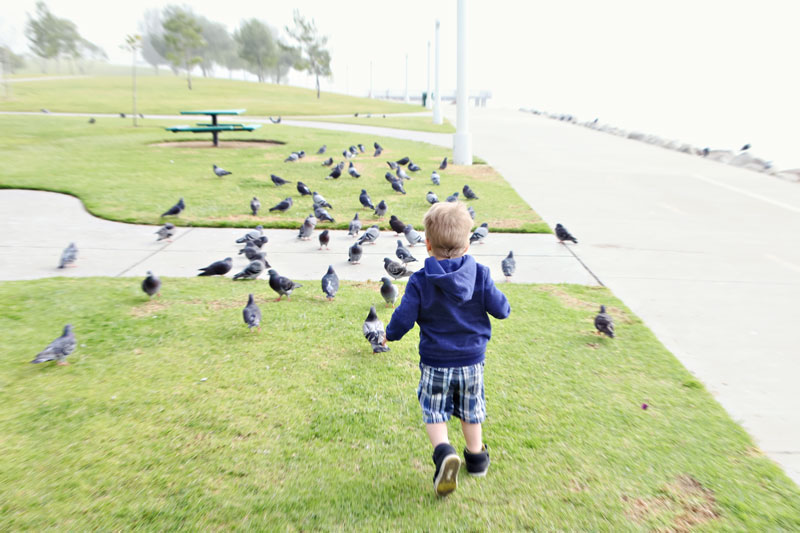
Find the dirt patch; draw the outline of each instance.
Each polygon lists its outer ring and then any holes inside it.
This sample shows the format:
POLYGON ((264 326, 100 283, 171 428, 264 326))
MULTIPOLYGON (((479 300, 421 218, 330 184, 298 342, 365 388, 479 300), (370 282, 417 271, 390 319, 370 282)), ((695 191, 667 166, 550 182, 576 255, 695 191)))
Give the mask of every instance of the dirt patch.
MULTIPOLYGON (((562 305, 568 308, 590 311, 599 312, 600 304, 595 302, 591 302, 583 300, 569 294, 560 288, 553 286, 541 286, 539 289, 552 295, 558 299, 562 305)), ((614 320, 622 323, 629 324, 634 322, 627 313, 621 309, 613 306, 606 305, 607 312, 611 315, 614 320)))
POLYGON ((130 311, 130 315, 139 318, 155 314, 169 307, 170 304, 168 304, 156 299, 152 299, 142 304, 134 307, 130 311))
POLYGON ((150 144, 150 146, 161 147, 193 148, 218 148, 223 149, 234 148, 238 149, 243 148, 256 148, 267 149, 277 145, 284 145, 284 142, 275 140, 261 140, 257 139, 249 140, 220 140, 217 147, 213 146, 212 139, 207 140, 175 141, 163 142, 150 144))
POLYGON ((663 495, 650 498, 630 498, 624 495, 622 500, 628 503, 627 515, 632 519, 638 522, 644 522, 650 518, 661 514, 668 513, 674 516, 668 531, 677 532, 688 532, 697 526, 719 518, 719 513, 713 491, 705 487, 697 480, 691 476, 685 474, 677 477, 675 481, 664 486, 661 490, 663 495))
MULTIPOLYGON (((457 166, 458 172, 467 176, 471 179, 480 182, 496 182, 502 179, 499 173, 495 169, 488 165, 472 165, 470 166, 457 166)), ((475 192, 480 195, 479 191, 475 192)))

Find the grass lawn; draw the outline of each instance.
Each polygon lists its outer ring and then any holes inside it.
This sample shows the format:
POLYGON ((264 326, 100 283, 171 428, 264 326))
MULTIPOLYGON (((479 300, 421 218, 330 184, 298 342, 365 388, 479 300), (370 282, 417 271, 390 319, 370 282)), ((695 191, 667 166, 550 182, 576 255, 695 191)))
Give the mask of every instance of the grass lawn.
MULTIPOLYGON (((324 301, 318 280, 306 281, 289 302, 276 303, 265 281, 235 283, 227 279, 165 279, 160 298, 149 302, 139 288, 140 279, 55 279, 1 283, 3 347, 0 357, 0 477, 3 481, 0 521, 8 530, 322 530, 447 530, 640 531, 644 530, 771 531, 800 529, 800 492, 638 319, 605 289, 574 286, 502 285, 513 307, 510 319, 495 322, 486 365, 488 418, 484 428, 493 463, 486 479, 472 479, 463 473, 459 490, 444 501, 436 498, 431 487, 431 450, 422 425, 415 392, 418 375, 415 329, 386 354, 372 355, 360 329, 370 304, 379 303, 378 283, 344 283, 334 303, 324 301), (67 367, 27 364, 68 322, 73 324, 79 344, 67 367), (592 318, 599 303, 608 304, 620 336, 614 340, 593 336, 592 318), (255 292, 264 317, 262 332, 249 334, 240 316, 248 292, 255 292)), ((454 420, 450 438, 459 450, 464 445, 454 420)), ((387 323, 391 310, 378 306, 381 318, 387 323)))
POLYGON ((323 122, 354 124, 365 126, 369 126, 441 133, 455 133, 456 129, 447 119, 443 119, 443 124, 439 125, 433 124, 431 116, 404 116, 380 115, 373 115, 370 117, 366 116, 317 117, 291 117, 297 120, 305 120, 323 122))
MULTIPOLYGON (((396 113, 419 111, 419 106, 324 92, 319 100, 314 90, 281 85, 198 77, 192 79, 193 89, 188 91, 185 77, 178 77, 166 72, 158 76, 146 75, 137 77, 138 97, 138 111, 145 114, 177 114, 180 110, 246 108, 249 115, 258 116, 372 113, 396 113)), ((37 111, 44 107, 52 112, 129 113, 131 109, 131 76, 92 76, 84 78, 13 83, 13 97, 9 100, 0 100, 0 111, 37 111)))
MULTIPOLYGON (((172 134, 162 128, 172 123, 144 120, 144 127, 133 128, 129 120, 102 117, 93 125, 84 118, 42 116, 0 116, 0 147, 5 169, 0 179, 0 187, 44 189, 72 194, 82 199, 88 210, 98 216, 117 221, 156 224, 162 220, 158 216, 183 196, 187 207, 175 224, 186 225, 251 227, 260 223, 268 227, 299 227, 311 210, 311 196, 300 198, 294 183, 278 188, 270 181, 270 174, 305 183, 321 194, 335 207, 330 211, 337 223, 319 226, 345 228, 356 211, 365 222, 379 222, 370 210, 363 210, 358 198, 361 189, 366 188, 375 204, 385 198, 391 213, 421 228, 422 217, 429 206, 424 195, 434 189, 442 200, 468 183, 480 198, 471 202, 476 212, 476 224, 488 222, 493 231, 550 232, 548 227, 499 174, 487 165, 460 166, 452 165, 440 173, 442 184, 437 187, 430 182, 430 174, 450 150, 426 144, 396 139, 268 124, 252 133, 222 133, 221 140, 271 140, 281 144, 259 143, 247 148, 212 148, 209 134, 172 134), (384 178, 388 160, 408 155, 423 168, 406 186, 407 196, 395 192, 384 178), (331 154, 336 162, 343 160, 342 149, 361 142, 369 151, 353 160, 363 177, 355 179, 346 174, 337 180, 326 180, 329 170, 320 163, 331 154), (291 194, 295 205, 286 213, 270 213, 266 210, 291 194), (248 203, 256 195, 263 205, 263 213, 253 218, 248 203), (309 155, 296 163, 283 162, 290 152, 304 149, 309 155), (386 149, 382 157, 372 158, 373 142, 377 140, 386 149), (234 173, 222 179, 213 174, 213 163, 234 173), (183 140, 195 142, 166 147, 156 144, 183 140), (328 155, 314 155, 322 144, 329 146, 328 155)), ((388 216, 379 224, 388 228, 388 216)), ((188 117, 186 124, 198 120, 188 117)))

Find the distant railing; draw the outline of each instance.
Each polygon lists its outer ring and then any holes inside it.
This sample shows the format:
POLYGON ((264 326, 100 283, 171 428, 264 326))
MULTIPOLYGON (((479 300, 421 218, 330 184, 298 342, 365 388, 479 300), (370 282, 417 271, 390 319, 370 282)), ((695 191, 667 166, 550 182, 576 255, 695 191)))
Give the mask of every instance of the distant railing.
MULTIPOLYGON (((492 92, 487 90, 481 90, 469 94, 468 99, 474 102, 475 107, 486 107, 487 102, 492 96, 492 92)), ((379 99, 405 101, 405 93, 386 90, 387 91, 375 93, 374 97, 379 99)), ((448 94, 442 94, 440 99, 444 102, 456 102, 456 92, 448 94)), ((424 93, 409 93, 409 100, 422 103, 424 93)))

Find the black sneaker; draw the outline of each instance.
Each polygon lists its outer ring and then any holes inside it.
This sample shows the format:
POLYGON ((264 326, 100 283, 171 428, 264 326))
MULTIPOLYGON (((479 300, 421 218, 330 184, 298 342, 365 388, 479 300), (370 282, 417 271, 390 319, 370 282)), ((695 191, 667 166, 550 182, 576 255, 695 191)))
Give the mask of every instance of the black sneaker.
POLYGON ((433 458, 436 468, 433 479, 434 487, 438 495, 443 496, 447 495, 456 490, 457 486, 457 477, 461 462, 454 447, 447 443, 442 443, 436 446, 433 454, 433 458))
POLYGON ((490 462, 488 447, 484 444, 480 453, 471 453, 465 447, 464 454, 467 472, 473 476, 482 477, 486 475, 490 462))

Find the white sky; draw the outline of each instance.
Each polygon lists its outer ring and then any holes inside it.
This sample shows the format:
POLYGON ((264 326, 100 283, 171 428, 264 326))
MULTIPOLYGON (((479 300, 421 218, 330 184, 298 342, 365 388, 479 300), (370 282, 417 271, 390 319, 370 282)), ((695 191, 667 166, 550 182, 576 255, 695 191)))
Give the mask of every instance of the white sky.
MULTIPOLYGON (((704 146, 737 148, 748 141, 757 155, 800 168, 800 150, 796 149, 795 125, 800 123, 800 107, 796 103, 800 74, 798 69, 800 0, 641 0, 469 1, 470 44, 469 74, 471 90, 488 89, 495 95, 490 105, 522 106, 573 114, 587 120, 599 117, 603 122, 691 142, 704 146)), ((221 22, 233 31, 242 19, 256 17, 279 29, 291 23, 293 7, 315 20, 320 31, 328 36, 334 76, 326 88, 365 96, 369 88, 370 64, 372 60, 374 91, 403 91, 406 52, 409 58, 409 88, 418 93, 426 88, 427 40, 433 49, 434 21, 441 18, 441 80, 443 93, 455 90, 456 0, 407 0, 395 2, 296 0, 289 2, 191 0, 183 3, 210 19, 221 22)), ((114 62, 126 62, 127 56, 117 48, 126 34, 135 32, 145 9, 166 5, 157 1, 121 2, 90 0, 48 0, 48 6, 58 16, 73 20, 84 37, 104 48, 114 62)), ((4 6, 0 18, 0 41, 21 53, 28 47, 23 32, 27 13, 35 13, 35 0, 19 0, 4 6)), ((293 82, 308 83, 294 75, 293 82)))

